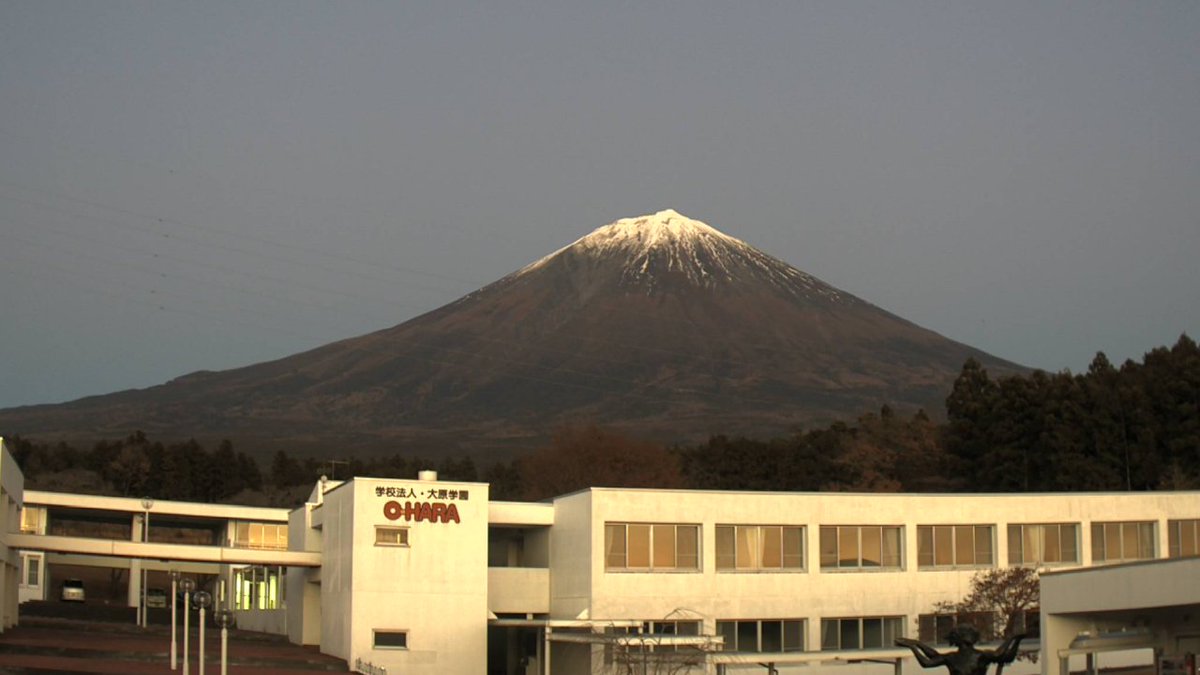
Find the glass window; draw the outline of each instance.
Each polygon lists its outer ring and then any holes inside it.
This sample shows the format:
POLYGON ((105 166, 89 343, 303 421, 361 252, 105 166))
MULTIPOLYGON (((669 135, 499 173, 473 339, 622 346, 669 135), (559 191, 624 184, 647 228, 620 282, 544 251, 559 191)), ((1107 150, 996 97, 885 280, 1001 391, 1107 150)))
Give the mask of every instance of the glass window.
POLYGON ((36 587, 40 585, 40 566, 41 556, 30 556, 26 558, 26 565, 25 586, 36 587))
POLYGON ((1195 556, 1200 555, 1200 519, 1185 519, 1168 521, 1168 555, 1173 558, 1195 556))
POLYGON ((1077 543, 1078 537, 1078 524, 1012 524, 1008 526, 1009 552, 1009 563, 1016 565, 1070 564, 1079 562, 1077 543))
POLYGON ((929 525, 918 525, 918 568, 988 567, 993 565, 992 548, 993 525, 957 525, 951 526, 929 525))
POLYGON ((695 570, 699 569, 699 538, 697 525, 605 523, 605 552, 606 570, 660 571, 695 570))
POLYGON ((20 532, 28 534, 36 534, 40 533, 40 525, 44 508, 26 506, 21 508, 20 532))
POLYGON ((798 526, 716 525, 717 559, 717 570, 756 571, 800 570, 804 569, 804 527, 798 526))
POLYGON ((981 641, 986 642, 996 639, 996 615, 992 612, 982 611, 976 612, 921 614, 918 618, 918 624, 919 640, 926 643, 943 645, 948 644, 946 638, 950 631, 961 625, 970 625, 978 631, 981 637, 981 641))
POLYGON ((375 530, 376 534, 375 544, 378 546, 396 546, 405 547, 409 545, 409 528, 381 526, 376 526, 375 530))
POLYGON ((717 634, 725 638, 724 650, 742 652, 788 652, 805 650, 804 637, 804 619, 763 619, 761 620, 720 620, 716 622, 717 634))
POLYGON ((398 631, 374 630, 374 648, 381 649, 407 649, 407 631, 398 631))
POLYGON ((904 617, 893 616, 889 617, 857 617, 822 619, 821 629, 822 639, 822 650, 840 650, 873 649, 891 647, 897 637, 903 637, 904 617))
POLYGON ((287 524, 243 522, 235 522, 233 547, 244 548, 280 550, 287 550, 287 524))
POLYGON ((1118 562, 1151 559, 1155 557, 1154 536, 1154 522, 1118 522, 1096 523, 1091 524, 1092 555, 1094 562, 1118 562))
POLYGON ((901 530, 900 526, 822 526, 820 531, 821 563, 822 569, 838 569, 842 568, 861 569, 899 569, 902 563, 901 530))

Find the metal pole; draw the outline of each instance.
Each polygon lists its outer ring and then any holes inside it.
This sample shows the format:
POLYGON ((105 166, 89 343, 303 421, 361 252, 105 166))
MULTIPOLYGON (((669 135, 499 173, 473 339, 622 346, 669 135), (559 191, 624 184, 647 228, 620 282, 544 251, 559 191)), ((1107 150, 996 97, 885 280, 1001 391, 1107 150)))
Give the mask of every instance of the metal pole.
POLYGON ((199 671, 200 675, 204 675, 205 671, 204 667, 205 647, 204 635, 205 623, 205 608, 202 604, 199 611, 199 640, 198 644, 199 660, 199 671))
POLYGON ((171 575, 171 645, 170 649, 171 669, 172 671, 176 670, 178 665, 177 654, 177 636, 176 631, 177 583, 178 575, 177 571, 172 570, 171 575))
POLYGON ((184 631, 183 654, 183 675, 189 675, 190 671, 189 651, 190 633, 189 621, 190 609, 190 594, 186 592, 186 586, 185 584, 184 605, 184 631))
POLYGON ((221 664, 220 671, 221 675, 227 675, 227 637, 228 631, 227 627, 223 625, 221 629, 221 664))

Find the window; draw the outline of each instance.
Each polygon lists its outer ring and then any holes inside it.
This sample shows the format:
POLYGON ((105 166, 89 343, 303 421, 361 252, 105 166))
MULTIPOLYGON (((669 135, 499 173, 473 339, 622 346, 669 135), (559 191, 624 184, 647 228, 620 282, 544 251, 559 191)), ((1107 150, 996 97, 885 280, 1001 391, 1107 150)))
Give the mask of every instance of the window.
POLYGON ((821 619, 822 650, 846 650, 892 647, 896 638, 903 637, 904 617, 862 617, 821 619))
POLYGON ((820 529, 821 565, 822 570, 843 569, 899 569, 901 565, 901 526, 822 526, 820 529))
POLYGON ((1078 547, 1078 524, 1021 524, 1008 526, 1009 563, 1014 565, 1069 564, 1079 562, 1078 547))
POLYGON ((1109 522, 1107 523, 1095 523, 1091 524, 1092 556, 1094 562, 1116 562, 1151 559, 1155 557, 1154 536, 1154 522, 1109 522))
POLYGON ((41 556, 29 556, 25 558, 26 562, 26 572, 24 576, 24 585, 31 587, 38 587, 40 584, 40 570, 41 556))
POLYGON ((976 612, 921 614, 918 618, 918 624, 919 640, 928 644, 948 644, 946 638, 951 631, 959 626, 968 625, 974 628, 979 632, 981 641, 986 642, 996 639, 996 616, 993 612, 982 611, 976 612))
POLYGON ((287 550, 288 546, 287 532, 288 526, 284 524, 245 522, 236 522, 233 547, 242 548, 279 550, 287 550))
POLYGON ((42 520, 43 508, 26 506, 21 508, 20 532, 26 534, 39 534, 42 520))
POLYGON ((376 546, 384 546, 407 547, 409 544, 409 528, 380 526, 376 526, 375 531, 376 535, 375 542, 376 546))
POLYGON ((262 610, 274 610, 283 606, 285 584, 281 576, 282 572, 281 568, 275 567, 250 566, 234 571, 234 608, 242 611, 255 609, 262 610))
POLYGON ((787 619, 779 620, 766 619, 762 620, 740 620, 716 621, 716 633, 724 638, 724 651, 751 652, 792 652, 805 650, 805 621, 801 619, 787 619))
POLYGON ((373 643, 373 647, 377 649, 407 649, 407 631, 381 630, 373 631, 374 638, 373 643))
POLYGON ((919 525, 917 530, 918 538, 918 568, 934 568, 989 567, 994 564, 993 543, 993 525, 947 525, 943 526, 919 525))
POLYGON ((1195 556, 1200 555, 1200 520, 1194 519, 1168 521, 1168 537, 1169 557, 1173 558, 1195 556))
POLYGON ((605 540, 606 570, 658 571, 690 571, 699 569, 699 527, 695 525, 669 524, 645 524, 605 523, 605 540))
POLYGON ((716 525, 716 566, 718 570, 757 571, 804 570, 804 526, 716 525))

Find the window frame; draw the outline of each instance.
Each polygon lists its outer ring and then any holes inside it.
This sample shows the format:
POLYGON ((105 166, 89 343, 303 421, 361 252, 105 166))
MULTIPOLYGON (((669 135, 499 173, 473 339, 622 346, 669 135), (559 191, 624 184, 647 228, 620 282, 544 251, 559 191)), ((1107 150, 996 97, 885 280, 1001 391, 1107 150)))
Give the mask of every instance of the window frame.
POLYGON ((410 528, 406 527, 382 525, 375 525, 375 540, 374 545, 378 547, 393 548, 408 548, 411 546, 410 539, 410 528), (381 532, 394 532, 400 535, 397 542, 381 541, 380 536, 381 532))
POLYGON ((409 631, 406 629, 377 629, 372 629, 372 649, 378 650, 401 651, 406 651, 410 649, 409 642, 409 631), (379 643, 379 639, 380 635, 389 635, 402 636, 403 640, 403 645, 388 645, 379 643))
POLYGON ((718 636, 725 637, 723 651, 741 653, 790 653, 807 651, 807 619, 799 617, 786 618, 740 619, 723 619, 715 621, 715 631, 718 636), (778 624, 780 650, 767 652, 763 648, 763 624, 778 624), (754 649, 741 649, 742 626, 754 625, 754 649), (798 647, 789 647, 788 636, 795 633, 797 629, 800 643, 798 647), (734 640, 732 646, 728 638, 731 634, 734 640), (790 624, 793 631, 787 630, 790 624))
POLYGON ((936 612, 919 614, 917 620, 918 640, 932 645, 945 646, 949 644, 945 638, 949 631, 963 625, 968 625, 976 629, 980 633, 980 642, 987 642, 996 639, 999 626, 999 614, 994 611, 978 611, 974 612, 936 612), (932 631, 927 631, 926 624, 932 622, 932 631), (948 624, 944 630, 938 624, 948 624))
POLYGON ((1200 519, 1192 518, 1188 519, 1169 519, 1167 524, 1168 532, 1168 558, 1183 558, 1200 556, 1200 519))
POLYGON ((889 572, 904 571, 906 562, 904 525, 871 525, 821 525, 819 532, 819 568, 822 573, 845 572, 889 572), (864 533, 871 534, 870 530, 879 530, 878 553, 879 560, 877 565, 864 564, 868 554, 864 552, 864 541, 869 545, 875 545, 874 538, 866 539, 864 533), (894 532, 896 548, 894 564, 888 564, 884 561, 887 556, 885 543, 889 532, 894 532), (853 545, 855 564, 846 564, 846 554, 853 545), (830 553, 826 550, 832 542, 834 560, 832 564, 827 564, 830 553), (853 530, 853 541, 845 538, 853 530), (833 536, 832 541, 826 538, 830 532, 833 536))
POLYGON ((1155 521, 1093 521, 1090 526, 1092 563, 1109 564, 1157 559, 1157 542, 1155 521), (1131 556, 1127 554, 1127 543, 1128 529, 1131 525, 1135 529, 1133 546, 1138 550, 1131 556), (1116 556, 1110 556, 1110 549, 1114 544, 1110 541, 1112 533, 1116 533, 1116 556), (1142 551, 1144 543, 1147 550, 1142 551), (1144 538, 1148 533, 1148 541, 1144 538))
POLYGON ((895 639, 901 637, 905 637, 905 617, 901 615, 875 615, 855 617, 821 617, 821 642, 820 651, 861 651, 891 648, 895 639), (880 642, 879 646, 865 646, 866 636, 865 622, 876 620, 880 622, 879 630, 880 642), (844 632, 843 622, 854 622, 855 632, 858 646, 846 647, 843 643, 844 632), (828 631, 827 626, 837 621, 835 633, 838 637, 837 647, 827 647, 826 636, 828 631), (891 640, 888 639, 888 630, 889 624, 892 629, 891 640))
POLYGON ((995 524, 977 523, 964 523, 960 524, 937 524, 917 525, 917 570, 987 569, 996 567, 996 528, 995 524), (960 531, 964 528, 971 528, 972 540, 972 554, 973 562, 960 562, 960 531), (943 563, 938 561, 939 530, 944 537, 944 530, 949 530, 950 538, 949 549, 951 563, 943 563), (987 530, 987 555, 991 559, 987 562, 978 562, 981 553, 980 540, 980 530, 987 530), (924 549, 927 534, 931 548, 926 556, 924 549))
POLYGON ((805 525, 717 524, 714 532, 716 557, 715 564, 717 573, 801 573, 807 571, 806 537, 807 529, 805 525), (767 544, 767 531, 778 531, 778 550, 779 566, 768 566, 765 561, 767 544), (755 551, 747 557, 743 552, 742 532, 753 533, 753 544, 755 551), (727 539, 731 532, 733 552, 722 554, 722 539, 727 539), (800 551, 788 551, 786 547, 790 531, 800 551), (799 564, 787 565, 788 559, 797 560, 799 564), (743 563, 742 557, 754 558, 743 563), (726 562, 732 555, 732 566, 726 562))
POLYGON ((1011 523, 1007 524, 1008 548, 1008 564, 1014 566, 1039 567, 1056 567, 1078 565, 1082 564, 1081 539, 1081 522, 1035 522, 1033 523, 1011 523), (1047 560, 1047 534, 1050 527, 1055 527, 1058 534, 1056 545, 1060 555, 1058 560, 1047 560), (1033 560, 1026 555, 1025 543, 1035 527, 1040 533, 1037 543, 1039 555, 1033 560), (1071 543, 1074 553, 1074 559, 1068 560, 1063 558, 1064 544, 1063 529, 1066 527, 1072 528, 1074 533, 1071 543), (1020 553, 1019 557, 1014 558, 1014 550, 1020 553))
MULTIPOLYGON (((698 573, 702 571, 702 558, 701 525, 694 523, 656 523, 613 521, 604 523, 604 564, 606 572, 623 573, 698 573), (646 539, 644 549, 645 565, 630 565, 630 528, 638 528, 639 534, 644 530, 646 539), (670 551, 665 548, 662 540, 667 528, 671 528, 671 537, 673 544, 670 551), (690 551, 685 549, 687 537, 680 537, 680 531, 691 532, 693 545, 690 551), (623 564, 614 564, 614 556, 620 556, 623 564), (690 560, 693 566, 682 566, 681 560, 690 560), (614 534, 619 529, 621 534, 618 542, 614 534), (660 556, 665 558, 669 556, 670 562, 664 559, 658 564, 660 556), (619 542, 619 549, 615 546, 619 542)), ((643 558, 639 551, 638 562, 643 558)))

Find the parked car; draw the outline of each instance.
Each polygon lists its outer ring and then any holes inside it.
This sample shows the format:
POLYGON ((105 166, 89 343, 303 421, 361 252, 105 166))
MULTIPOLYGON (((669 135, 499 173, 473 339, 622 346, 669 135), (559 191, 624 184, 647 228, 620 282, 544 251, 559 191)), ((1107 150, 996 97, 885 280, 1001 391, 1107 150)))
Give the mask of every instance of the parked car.
POLYGON ((167 607, 168 593, 164 589, 158 588, 149 588, 146 592, 146 606, 152 608, 163 608, 167 607))
POLYGON ((62 586, 61 597, 61 601, 78 602, 85 602, 86 598, 84 583, 81 579, 73 578, 69 579, 65 579, 62 586))

